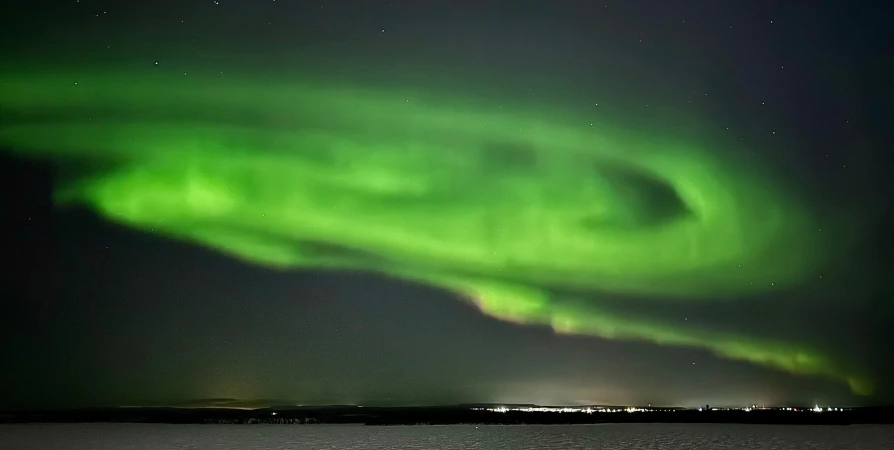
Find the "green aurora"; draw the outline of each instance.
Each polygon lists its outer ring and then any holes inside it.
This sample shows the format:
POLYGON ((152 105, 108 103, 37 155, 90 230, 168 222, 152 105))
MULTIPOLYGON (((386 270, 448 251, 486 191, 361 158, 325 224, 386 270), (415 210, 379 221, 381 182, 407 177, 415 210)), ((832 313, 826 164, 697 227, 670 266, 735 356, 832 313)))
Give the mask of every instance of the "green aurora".
POLYGON ((824 377, 847 383, 855 393, 869 394, 873 384, 865 373, 811 345, 627 315, 600 306, 599 297, 614 296, 642 302, 684 302, 741 301, 748 296, 790 288, 810 279, 831 255, 820 238, 815 214, 769 172, 732 152, 713 149, 696 139, 679 139, 622 127, 623 123, 589 124, 555 108, 510 107, 511 102, 472 100, 424 89, 402 90, 314 80, 165 75, 144 70, 101 70, 7 71, 0 75, 0 145, 24 155, 87 168, 58 184, 57 201, 83 203, 110 220, 156 234, 200 244, 273 269, 324 268, 372 271, 453 290, 478 306, 485 314, 517 323, 547 325, 560 332, 705 349, 717 355, 798 374, 824 377))

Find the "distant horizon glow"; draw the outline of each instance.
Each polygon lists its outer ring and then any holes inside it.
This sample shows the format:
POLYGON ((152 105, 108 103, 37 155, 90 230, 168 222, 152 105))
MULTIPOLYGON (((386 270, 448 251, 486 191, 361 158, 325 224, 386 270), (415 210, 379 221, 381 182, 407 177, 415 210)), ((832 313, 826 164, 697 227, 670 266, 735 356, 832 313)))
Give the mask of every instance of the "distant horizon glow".
POLYGON ((818 376, 848 384, 855 393, 867 395, 873 391, 868 374, 805 342, 767 338, 622 314, 600 306, 599 297, 614 295, 644 301, 695 302, 730 301, 753 294, 780 291, 807 281, 828 257, 813 213, 779 180, 743 158, 712 148, 713 143, 674 140, 646 131, 630 132, 622 121, 595 126, 556 118, 552 110, 514 109, 486 101, 470 102, 419 87, 405 92, 303 80, 231 79, 225 81, 101 68, 4 73, 0 79, 0 103, 13 118, 0 127, 0 143, 26 156, 54 161, 62 167, 86 167, 57 188, 58 203, 83 203, 110 220, 144 231, 209 247, 249 262, 276 269, 315 268, 366 270, 456 291, 487 315, 520 324, 545 325, 563 333, 704 349, 715 355, 801 375, 818 376))

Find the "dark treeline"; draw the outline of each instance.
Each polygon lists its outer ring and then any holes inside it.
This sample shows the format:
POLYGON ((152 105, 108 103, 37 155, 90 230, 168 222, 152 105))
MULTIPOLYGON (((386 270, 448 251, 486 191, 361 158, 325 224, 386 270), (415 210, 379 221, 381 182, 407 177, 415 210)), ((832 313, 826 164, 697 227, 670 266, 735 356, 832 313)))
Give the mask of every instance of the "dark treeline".
POLYGON ((763 410, 747 411, 706 411, 688 410, 608 413, 598 412, 589 414, 581 412, 495 412, 458 407, 401 408, 353 407, 236 409, 218 408, 165 408, 112 408, 54 411, 0 413, 0 423, 77 422, 165 423, 174 424, 288 424, 301 425, 324 424, 405 425, 427 424, 436 425, 459 424, 585 424, 612 423, 706 423, 799 424, 836 425, 894 423, 894 408, 862 408, 837 412, 826 412, 763 410))

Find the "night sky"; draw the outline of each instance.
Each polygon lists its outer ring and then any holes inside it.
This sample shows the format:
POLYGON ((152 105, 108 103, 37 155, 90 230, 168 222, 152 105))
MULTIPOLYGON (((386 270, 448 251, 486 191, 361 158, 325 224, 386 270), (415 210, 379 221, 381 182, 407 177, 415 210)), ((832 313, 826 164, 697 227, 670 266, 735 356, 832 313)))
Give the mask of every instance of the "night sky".
POLYGON ((894 401, 891 215, 889 43, 887 12, 848 4, 804 7, 777 1, 334 1, 261 0, 177 1, 9 1, 0 10, 0 221, 2 228, 0 408, 182 403, 211 398, 280 399, 298 404, 435 404, 480 402, 558 404, 882 404, 894 401))

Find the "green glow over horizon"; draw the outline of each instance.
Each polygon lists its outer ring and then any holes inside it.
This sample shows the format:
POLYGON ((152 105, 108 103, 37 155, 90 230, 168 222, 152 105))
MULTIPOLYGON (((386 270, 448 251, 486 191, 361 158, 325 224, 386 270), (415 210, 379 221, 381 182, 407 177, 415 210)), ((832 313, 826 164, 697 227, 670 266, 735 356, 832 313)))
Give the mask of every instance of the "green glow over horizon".
POLYGON ((848 383, 855 392, 868 395, 872 384, 865 374, 808 345, 618 314, 599 307, 599 296, 623 296, 643 302, 668 301, 686 302, 739 301, 744 297, 794 287, 806 281, 828 257, 812 211, 775 176, 712 143, 669 138, 660 133, 624 128, 623 121, 592 125, 558 109, 512 108, 510 102, 470 101, 424 89, 404 91, 298 79, 167 77, 133 69, 6 73, 0 76, 0 105, 12 119, 0 127, 0 144, 24 155, 59 161, 79 160, 104 164, 58 187, 58 201, 85 203, 108 219, 150 232, 211 247, 250 262, 274 268, 330 268, 374 271, 457 291, 490 316, 518 323, 547 325, 559 332, 706 349, 719 356, 806 375, 816 375, 848 383))

